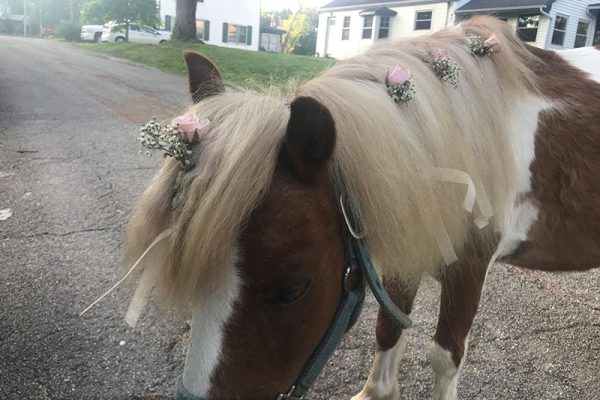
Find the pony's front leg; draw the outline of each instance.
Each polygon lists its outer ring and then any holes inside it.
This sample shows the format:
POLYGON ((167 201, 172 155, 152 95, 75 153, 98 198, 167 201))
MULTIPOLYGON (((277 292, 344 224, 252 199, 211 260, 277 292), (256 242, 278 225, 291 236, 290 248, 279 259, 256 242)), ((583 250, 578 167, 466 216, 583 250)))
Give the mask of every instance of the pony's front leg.
POLYGON ((467 338, 478 307, 479 301, 485 278, 488 258, 482 257, 468 257, 448 267, 440 277, 440 281, 442 288, 440 311, 436 332, 428 352, 428 357, 434 373, 434 379, 433 400, 457 400, 457 386, 461 367, 466 357, 467 338))
MULTIPOLYGON (((406 334, 391 321, 380 308, 378 314, 376 330, 376 338, 377 342, 373 365, 368 379, 362 391, 351 400, 395 400, 399 398, 398 377, 398 369, 406 344, 406 334)), ((413 303, 418 287, 418 281, 413 286, 384 279, 384 285, 394 303, 407 315, 411 312, 413 303)))

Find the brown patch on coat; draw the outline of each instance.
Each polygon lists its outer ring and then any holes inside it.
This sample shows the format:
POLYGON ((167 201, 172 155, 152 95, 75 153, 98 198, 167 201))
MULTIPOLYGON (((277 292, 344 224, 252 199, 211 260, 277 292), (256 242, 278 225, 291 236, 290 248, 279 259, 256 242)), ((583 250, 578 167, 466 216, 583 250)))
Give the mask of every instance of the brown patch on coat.
POLYGON ((337 308, 342 294, 342 278, 345 257, 337 202, 333 192, 331 179, 328 175, 318 184, 302 183, 288 171, 279 171, 274 179, 271 190, 264 203, 253 214, 240 238, 241 263, 238 267, 243 286, 232 316, 225 329, 221 360, 211 378, 210 399, 274 399, 277 394, 287 392, 294 383, 309 357, 322 339, 337 308), (312 278, 312 283, 304 296, 289 305, 265 303, 265 295, 279 288, 288 286, 312 278))
POLYGON ((464 355, 465 349, 465 341, 470 330, 477 310, 489 262, 499 241, 495 238, 493 233, 478 232, 472 233, 469 240, 465 241, 465 247, 459 255, 459 260, 442 271, 438 279, 441 284, 441 290, 440 311, 434 341, 443 348, 451 352, 454 363, 458 367, 464 355))
POLYGON ((585 72, 573 67, 554 52, 531 48, 532 52, 543 61, 534 68, 540 79, 541 94, 561 106, 561 110, 553 110, 540 113, 538 129, 535 142, 535 158, 530 166, 532 188, 529 197, 539 210, 538 219, 529 232, 529 240, 523 242, 513 254, 505 258, 506 262, 521 266, 549 270, 584 270, 600 265, 600 84, 590 79, 585 72))

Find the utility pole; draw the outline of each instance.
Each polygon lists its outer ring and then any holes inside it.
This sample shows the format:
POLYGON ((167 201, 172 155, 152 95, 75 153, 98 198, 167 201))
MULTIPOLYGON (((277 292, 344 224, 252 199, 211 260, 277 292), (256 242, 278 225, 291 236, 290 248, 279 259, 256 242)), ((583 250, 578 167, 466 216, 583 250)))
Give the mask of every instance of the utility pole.
POLYGON ((43 31, 42 17, 41 0, 38 0, 38 13, 39 29, 39 33, 40 37, 42 37, 43 31))
POLYGON ((73 22, 74 20, 74 7, 73 0, 69 0, 69 14, 70 22, 73 22))
POLYGON ((24 0, 24 7, 23 26, 23 30, 24 28, 23 35, 25 39, 27 36, 27 26, 26 22, 27 18, 27 0, 24 0))

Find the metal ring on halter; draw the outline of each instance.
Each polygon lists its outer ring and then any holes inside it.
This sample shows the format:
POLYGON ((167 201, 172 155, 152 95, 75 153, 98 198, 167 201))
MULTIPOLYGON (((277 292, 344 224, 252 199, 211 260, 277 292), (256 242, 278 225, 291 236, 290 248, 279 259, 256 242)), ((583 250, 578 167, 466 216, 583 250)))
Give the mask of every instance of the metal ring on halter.
POLYGON ((352 237, 356 239, 361 239, 365 237, 365 232, 363 231, 359 233, 356 232, 353 227, 347 214, 344 204, 344 200, 345 192, 340 193, 340 204, 344 219, 346 223, 348 229, 352 237))

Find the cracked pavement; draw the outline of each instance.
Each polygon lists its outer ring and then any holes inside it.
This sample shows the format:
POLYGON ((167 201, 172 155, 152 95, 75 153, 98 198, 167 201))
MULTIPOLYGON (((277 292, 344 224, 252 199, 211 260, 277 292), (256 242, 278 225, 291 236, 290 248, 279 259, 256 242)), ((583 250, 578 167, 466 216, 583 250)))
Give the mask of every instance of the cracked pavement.
MULTIPOLYGON (((123 322, 132 286, 122 286, 82 317, 78 314, 116 281, 123 228, 135 201, 160 163, 160 156, 150 159, 138 154, 137 128, 154 115, 163 119, 179 114, 188 104, 185 79, 124 61, 82 51, 54 41, 0 37, 0 211, 11 209, 0 220, 0 399, 151 399, 168 398, 181 371, 188 331, 187 325, 151 304, 134 331, 123 322)), ((469 356, 458 388, 461 399, 598 399, 600 390, 600 271, 554 274, 525 270, 498 264, 489 273, 479 311, 470 337, 469 356)), ((312 400, 347 399, 360 390, 369 372, 374 346, 375 305, 370 297, 357 326, 347 335, 309 396, 312 400)), ((400 382, 402 399, 430 399, 432 376, 425 353, 436 324, 440 285, 425 278, 416 300, 406 357, 401 362, 400 382)))

